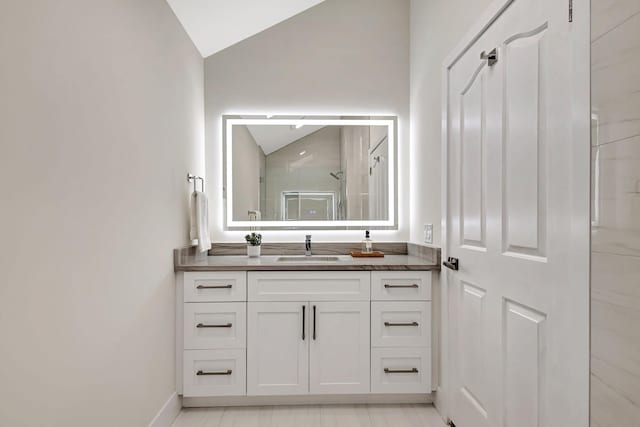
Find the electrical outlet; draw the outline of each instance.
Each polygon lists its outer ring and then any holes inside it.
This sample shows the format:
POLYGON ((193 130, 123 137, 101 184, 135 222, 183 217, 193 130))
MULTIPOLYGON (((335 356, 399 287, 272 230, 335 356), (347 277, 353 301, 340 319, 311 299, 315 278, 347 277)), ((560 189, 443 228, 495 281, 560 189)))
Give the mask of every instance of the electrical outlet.
POLYGON ((424 227, 424 243, 431 244, 433 243, 433 224, 425 224, 424 227))

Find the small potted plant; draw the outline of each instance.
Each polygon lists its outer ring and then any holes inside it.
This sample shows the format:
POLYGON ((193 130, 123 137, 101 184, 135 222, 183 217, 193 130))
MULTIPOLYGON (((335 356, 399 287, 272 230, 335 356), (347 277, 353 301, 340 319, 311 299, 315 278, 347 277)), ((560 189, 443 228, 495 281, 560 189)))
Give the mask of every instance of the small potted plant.
POLYGON ((261 252, 261 245, 262 235, 254 232, 245 236, 245 239, 247 243, 247 255, 250 257, 259 257, 261 252))

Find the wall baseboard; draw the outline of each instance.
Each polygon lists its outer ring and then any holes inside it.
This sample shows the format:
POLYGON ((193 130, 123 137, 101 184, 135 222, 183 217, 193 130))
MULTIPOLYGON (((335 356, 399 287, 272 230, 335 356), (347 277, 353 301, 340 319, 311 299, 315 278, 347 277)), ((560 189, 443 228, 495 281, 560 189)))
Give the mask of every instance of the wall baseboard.
POLYGON ((183 398, 182 404, 184 408, 193 407, 245 406, 297 405, 357 404, 412 404, 421 403, 428 404, 433 403, 433 394, 366 394, 362 395, 309 395, 287 396, 238 396, 216 397, 193 397, 183 398))
POLYGON ((180 412, 182 405, 181 397, 178 396, 177 392, 174 392, 164 404, 150 423, 148 427, 170 427, 180 412))

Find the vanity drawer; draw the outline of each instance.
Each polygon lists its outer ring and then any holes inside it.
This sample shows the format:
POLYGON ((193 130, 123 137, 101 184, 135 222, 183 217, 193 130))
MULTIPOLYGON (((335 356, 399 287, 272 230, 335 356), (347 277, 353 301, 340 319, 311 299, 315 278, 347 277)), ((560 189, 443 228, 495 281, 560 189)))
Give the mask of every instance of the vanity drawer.
POLYGON ((184 305, 184 349, 199 349, 246 348, 246 303, 241 302, 237 303, 192 303, 184 305))
POLYGON ((371 389, 372 393, 431 393, 431 348, 373 348, 371 358, 371 389))
POLYGON ((371 279, 372 283, 371 296, 372 300, 394 300, 398 301, 405 300, 431 300, 431 287, 432 275, 430 271, 376 271, 371 273, 371 279))
POLYGON ((184 397, 229 396, 246 394, 246 353, 244 349, 227 350, 188 350, 184 351, 183 376, 184 380, 183 393, 184 397))
POLYGON ((410 302, 371 302, 371 338, 373 347, 431 347, 431 302, 412 301, 410 302))
POLYGON ((206 302, 229 301, 246 301, 246 272, 184 272, 184 302, 206 302))
POLYGON ((370 301, 370 272, 362 271, 297 271, 277 272, 248 272, 248 301, 255 301, 370 301))

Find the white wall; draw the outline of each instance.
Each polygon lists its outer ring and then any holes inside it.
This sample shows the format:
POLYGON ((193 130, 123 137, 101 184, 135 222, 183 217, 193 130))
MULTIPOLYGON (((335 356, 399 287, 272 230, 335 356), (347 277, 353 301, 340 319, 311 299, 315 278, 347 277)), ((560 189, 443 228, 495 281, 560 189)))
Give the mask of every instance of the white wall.
POLYGON ((0 426, 145 426, 175 390, 174 347, 174 280, 171 249, 187 243, 187 171, 202 175, 203 113, 203 62, 164 0, 61 0, 4 0, 0 20, 0 334, 0 426))
MULTIPOLYGON (((294 113, 340 115, 357 115, 370 114, 399 116, 400 204, 399 231, 375 231, 372 236, 377 240, 407 240, 409 236, 408 196, 409 90, 409 0, 328 0, 309 10, 205 59, 206 139, 206 158, 209 194, 211 203, 211 224, 213 241, 242 241, 243 232, 224 232, 223 227, 221 120, 222 114, 281 114, 294 113)), ((360 231, 321 232, 313 231, 314 239, 320 241, 360 240, 364 233, 360 231)), ((265 241, 303 241, 306 231, 265 232, 265 241)))
POLYGON ((423 241, 423 227, 427 222, 434 225, 434 246, 440 246, 441 241, 441 105, 442 65, 446 57, 457 44, 471 25, 476 22, 479 16, 490 4, 492 0, 411 0, 411 13, 410 32, 411 36, 410 73, 411 95, 410 104, 411 126, 410 132, 411 148, 411 199, 410 210, 411 224, 410 241, 419 243, 423 241))

